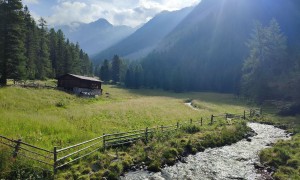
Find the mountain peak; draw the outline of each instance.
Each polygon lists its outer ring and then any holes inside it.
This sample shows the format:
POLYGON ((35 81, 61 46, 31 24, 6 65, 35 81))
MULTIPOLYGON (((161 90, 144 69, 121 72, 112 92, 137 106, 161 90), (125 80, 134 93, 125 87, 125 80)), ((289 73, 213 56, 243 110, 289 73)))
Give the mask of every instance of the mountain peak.
POLYGON ((102 27, 112 27, 113 25, 106 20, 107 19, 101 18, 95 21, 90 23, 90 25, 102 27))

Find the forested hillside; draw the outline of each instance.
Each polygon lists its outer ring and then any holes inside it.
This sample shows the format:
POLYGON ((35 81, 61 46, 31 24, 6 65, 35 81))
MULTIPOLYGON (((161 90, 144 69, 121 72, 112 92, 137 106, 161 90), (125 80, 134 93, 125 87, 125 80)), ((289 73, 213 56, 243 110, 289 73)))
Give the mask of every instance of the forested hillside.
POLYGON ((27 7, 23 8, 22 2, 19 0, 12 0, 10 1, 0 1, 0 65, 0 84, 6 85, 8 79, 20 80, 33 79, 43 79, 56 77, 66 73, 73 73, 85 75, 92 74, 92 64, 87 54, 80 48, 79 44, 72 43, 66 38, 61 30, 48 29, 47 26, 46 21, 42 18, 37 22, 32 18, 27 7))
MULTIPOLYGON (((282 28, 282 32, 287 36, 287 43, 296 50, 299 45, 299 34, 300 26, 299 17, 300 19, 298 2, 294 0, 280 1, 282 0, 248 0, 244 1, 226 0, 203 0, 183 21, 176 29, 165 38, 158 48, 142 62, 145 72, 145 82, 148 87, 159 87, 167 89, 181 88, 177 91, 190 90, 203 90, 223 92, 234 92, 238 93, 240 84, 241 71, 244 60, 248 56, 249 50, 246 44, 255 26, 255 21, 258 21, 265 25, 268 24, 271 19, 275 18, 282 28)), ((295 52, 288 52, 290 54, 295 52)))

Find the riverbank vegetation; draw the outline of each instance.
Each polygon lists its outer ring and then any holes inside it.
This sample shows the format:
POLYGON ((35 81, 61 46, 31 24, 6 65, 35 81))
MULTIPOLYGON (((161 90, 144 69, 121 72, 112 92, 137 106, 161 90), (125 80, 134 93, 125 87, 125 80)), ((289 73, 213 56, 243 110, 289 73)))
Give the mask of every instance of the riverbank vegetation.
POLYGON ((285 141, 280 141, 270 148, 263 150, 260 154, 260 158, 261 162, 269 171, 274 172, 272 176, 277 180, 290 179, 300 179, 300 133, 299 135, 300 129, 300 125, 299 116, 289 116, 287 117, 276 115, 274 110, 272 111, 267 111, 262 119, 258 120, 258 122, 266 123, 270 123, 285 129, 292 134, 291 140, 285 141))
POLYGON ((142 169, 157 172, 165 165, 173 165, 178 161, 184 161, 184 157, 190 154, 194 154, 207 148, 212 147, 217 147, 227 145, 235 142, 245 137, 245 136, 249 130, 244 121, 237 120, 231 126, 226 126, 221 123, 217 123, 211 126, 187 125, 177 131, 170 132, 165 134, 159 133, 154 134, 148 144, 143 141, 140 141, 129 147, 120 147, 116 149, 111 149, 105 152, 100 152, 89 158, 85 161, 82 161, 80 165, 71 166, 71 171, 63 170, 61 172, 57 177, 59 179, 100 179, 105 176, 109 179, 116 179, 126 171, 142 169), (192 133, 187 129, 197 129, 197 131, 192 133))

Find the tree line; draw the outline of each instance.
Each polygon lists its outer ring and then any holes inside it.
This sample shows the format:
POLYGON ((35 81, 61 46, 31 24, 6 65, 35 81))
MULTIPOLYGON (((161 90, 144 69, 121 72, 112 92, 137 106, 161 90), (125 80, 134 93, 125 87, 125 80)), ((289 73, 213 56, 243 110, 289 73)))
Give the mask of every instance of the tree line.
POLYGON ((136 89, 140 88, 143 84, 143 75, 144 77, 142 65, 138 62, 130 62, 127 60, 122 59, 117 55, 116 55, 110 60, 105 59, 101 65, 96 66, 95 71, 95 75, 99 76, 102 81, 109 83, 120 83, 124 85, 128 88, 136 88, 136 89))
POLYGON ((32 17, 26 5, 24 8, 21 0, 1 0, 0 5, 0 84, 5 85, 7 84, 7 79, 21 80, 32 79, 39 79, 54 78, 67 73, 71 73, 85 75, 90 75, 93 71, 93 67, 88 55, 80 47, 78 43, 75 44, 66 39, 62 31, 61 30, 55 31, 52 27, 49 31, 46 21, 42 18, 40 18, 37 23, 32 17))

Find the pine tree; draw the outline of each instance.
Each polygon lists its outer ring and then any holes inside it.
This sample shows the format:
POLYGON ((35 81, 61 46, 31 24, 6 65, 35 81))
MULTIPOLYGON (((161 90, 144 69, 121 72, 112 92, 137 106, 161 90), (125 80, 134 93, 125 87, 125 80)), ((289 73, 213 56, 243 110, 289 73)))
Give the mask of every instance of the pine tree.
POLYGON ((56 53, 56 67, 55 72, 56 70, 56 76, 60 76, 65 74, 66 72, 64 66, 65 68, 65 48, 65 38, 63 32, 60 30, 58 30, 57 33, 57 40, 56 53))
POLYGON ((80 55, 79 55, 81 63, 81 74, 84 75, 88 75, 93 74, 93 66, 89 59, 89 58, 88 54, 84 53, 82 49, 80 51, 80 55))
POLYGON ((112 61, 112 79, 114 83, 120 82, 120 78, 121 76, 120 77, 121 73, 120 75, 121 71, 121 58, 120 60, 119 56, 115 55, 112 61))
POLYGON ((278 23, 273 19, 270 23, 268 27, 263 27, 260 23, 256 23, 254 31, 251 38, 248 43, 248 46, 250 51, 250 55, 245 61, 243 69, 242 88, 244 95, 254 98, 260 102, 273 96, 272 86, 272 82, 276 81, 282 72, 282 66, 286 60, 286 37, 281 33, 280 28, 278 23))
POLYGON ((138 63, 135 67, 134 72, 134 86, 137 90, 138 89, 141 87, 143 79, 143 69, 141 65, 139 64, 138 63))
POLYGON ((38 58, 37 64, 38 70, 38 72, 36 76, 37 79, 45 79, 48 77, 50 77, 52 69, 50 59, 50 55, 48 45, 49 44, 47 36, 46 25, 46 21, 42 18, 40 18, 39 23, 40 28, 39 31, 39 39, 38 58))
POLYGON ((108 82, 110 79, 110 65, 108 60, 106 60, 108 59, 104 60, 103 64, 100 69, 100 79, 106 82, 108 82))
POLYGON ((24 9, 25 32, 25 46, 26 66, 26 77, 29 79, 35 79, 37 69, 36 65, 37 61, 37 49, 39 45, 38 44, 38 29, 35 22, 31 16, 27 6, 25 6, 24 9))
POLYGON ((1 71, 0 84, 7 85, 7 79, 11 78, 15 80, 25 79, 25 57, 24 38, 23 34, 24 30, 24 23, 23 8, 22 4, 20 0, 6 0, 4 1, 0 1, 0 23, 1 27, 0 34, 1 39, 0 48, 1 49, 0 54, 0 59, 1 66, 0 64, 1 71))
MULTIPOLYGON (((71 46, 72 62, 73 60, 72 65, 72 73, 77 74, 81 74, 80 72, 81 72, 81 68, 80 53, 80 48, 78 43, 77 41, 76 45, 72 43, 71 46)), ((82 74, 82 75, 86 75, 84 74, 82 74)))
POLYGON ((48 44, 50 56, 51 63, 52 69, 52 76, 54 77, 58 76, 56 74, 57 68, 58 70, 57 61, 57 53, 58 39, 57 35, 54 29, 52 27, 49 32, 48 39, 49 37, 49 44, 48 44))
POLYGON ((133 86, 132 77, 132 73, 130 68, 128 68, 126 72, 125 78, 125 82, 124 82, 126 87, 128 88, 132 88, 133 86))

